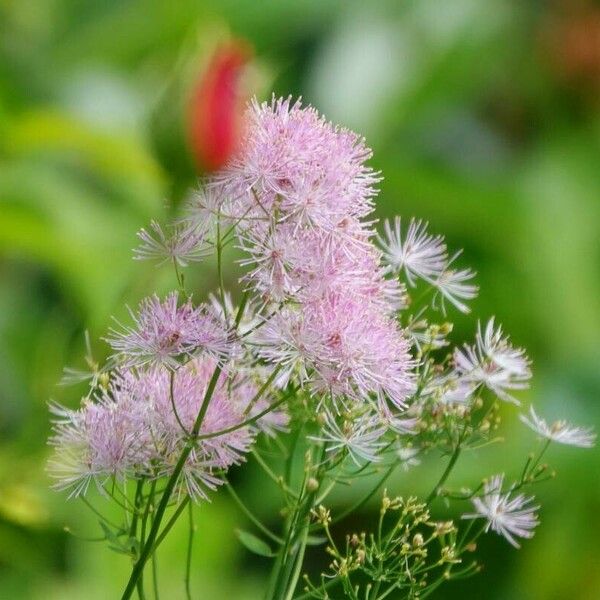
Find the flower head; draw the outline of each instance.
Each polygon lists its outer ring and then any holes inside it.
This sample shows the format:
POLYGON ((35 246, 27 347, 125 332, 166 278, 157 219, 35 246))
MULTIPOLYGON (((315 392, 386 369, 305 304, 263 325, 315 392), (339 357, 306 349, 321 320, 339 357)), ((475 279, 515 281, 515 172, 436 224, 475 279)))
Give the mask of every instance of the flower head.
POLYGON ((291 375, 294 371, 299 374, 302 381, 307 381, 314 392, 325 392, 342 401, 366 402, 372 397, 383 404, 389 399, 396 407, 404 407, 407 398, 413 387, 410 369, 412 362, 408 350, 408 344, 394 321, 375 308, 356 298, 332 295, 318 302, 307 303, 298 309, 284 309, 257 332, 256 341, 259 354, 267 360, 283 365, 291 375))
POLYGON ((303 108, 300 101, 293 102, 288 98, 260 104, 253 100, 246 116, 246 130, 239 154, 216 179, 228 190, 230 197, 239 198, 241 203, 254 205, 253 215, 258 216, 272 213, 277 209, 282 219, 291 218, 302 225, 331 228, 348 215, 362 217, 372 210, 371 198, 375 192, 373 187, 379 177, 364 163, 372 155, 361 137, 350 131, 335 127, 310 107, 303 108))
POLYGON ((330 124, 313 109, 287 99, 261 104, 255 102, 249 107, 245 137, 237 157, 212 183, 221 188, 224 210, 240 216, 236 225, 239 246, 247 255, 240 263, 247 268, 243 280, 268 305, 280 305, 252 339, 261 358, 283 366, 282 381, 295 375, 314 392, 327 392, 343 402, 373 399, 403 406, 411 388, 410 368, 412 364, 404 334, 392 314, 402 300, 403 290, 397 281, 388 278, 388 269, 382 264, 381 253, 373 243, 372 223, 364 219, 373 211, 372 202, 378 177, 366 163, 371 153, 360 136, 330 124))
POLYGON ((123 364, 128 366, 150 364, 165 364, 173 367, 178 364, 177 359, 183 355, 190 355, 198 351, 203 351, 213 356, 222 358, 228 354, 229 346, 227 331, 204 307, 194 307, 190 300, 178 306, 178 292, 172 292, 162 303, 157 295, 144 299, 140 304, 137 315, 131 313, 135 326, 123 326, 120 330, 112 329, 107 341, 123 360, 123 364))
POLYGON ((379 453, 386 443, 381 439, 386 432, 386 428, 376 416, 368 413, 350 418, 342 417, 326 410, 320 417, 321 422, 321 430, 318 436, 309 436, 312 440, 327 443, 327 452, 334 452, 345 449, 358 467, 362 461, 371 462, 380 461, 379 453))
POLYGON ((409 471, 411 467, 418 466, 421 462, 418 456, 422 451, 418 448, 410 446, 405 446, 398 448, 397 455, 400 461, 403 471, 409 471))
POLYGON ((573 426, 562 420, 556 421, 549 425, 545 420, 538 416, 532 405, 529 416, 525 415, 520 416, 521 421, 541 436, 549 440, 557 442, 562 444, 575 446, 583 448, 590 448, 595 445, 596 435, 591 427, 579 427, 573 426))
POLYGON ((213 252, 213 248, 206 243, 206 232, 196 226, 186 226, 182 224, 172 227, 170 234, 165 233, 161 227, 156 221, 151 221, 152 233, 143 228, 137 233, 142 243, 134 252, 134 258, 138 260, 160 260, 159 265, 174 260, 180 267, 186 267, 191 262, 199 261, 213 252))
MULTIPOLYGON (((170 475, 179 456, 188 442, 208 386, 218 363, 207 355, 191 360, 176 371, 156 368, 141 371, 126 370, 114 376, 108 389, 99 391, 93 401, 85 402, 79 410, 73 411, 59 407, 52 407, 56 418, 53 425, 54 432, 50 442, 57 449, 49 468, 60 489, 70 489, 72 496, 85 494, 92 480, 101 488, 106 479, 143 474, 150 479, 170 475)), ((250 376, 242 372, 230 373, 223 367, 200 427, 198 441, 185 463, 183 483, 186 492, 196 499, 204 498, 207 491, 222 483, 221 472, 241 461, 258 433, 264 431, 269 434, 285 426, 286 418, 282 413, 274 412, 261 418, 252 425, 245 425, 243 421, 267 408, 268 398, 262 397, 261 403, 253 403, 259 388, 250 376)))
POLYGON ((504 479, 504 475, 497 475, 486 481, 484 487, 484 492, 482 496, 473 498, 472 502, 477 512, 463 515, 462 519, 471 519, 482 518, 487 519, 486 532, 490 529, 506 538, 508 542, 516 548, 521 547, 515 538, 519 537, 528 539, 534 536, 533 530, 539 523, 536 512, 540 507, 531 505, 534 499, 521 494, 512 497, 512 492, 503 493, 502 488, 504 479))
POLYGON ((431 283, 440 277, 447 265, 448 258, 446 245, 443 237, 430 235, 427 231, 427 224, 420 221, 411 220, 405 238, 402 234, 400 217, 396 217, 392 225, 387 219, 384 224, 385 237, 379 235, 378 239, 383 251, 385 260, 396 273, 403 270, 410 285, 416 285, 415 278, 421 278, 431 283))
MULTIPOLYGON (((453 269, 448 267, 432 282, 437 291, 440 299, 441 311, 445 314, 445 301, 447 300, 459 310, 464 313, 468 313, 471 311, 464 301, 473 299, 477 296, 478 288, 476 285, 469 283, 475 276, 475 272, 470 269, 453 269)), ((457 255, 448 261, 448 266, 453 262, 457 255)))
POLYGON ((478 325, 475 345, 464 345, 462 349, 455 349, 454 358, 457 373, 464 381, 477 385, 484 385, 496 394, 502 400, 518 404, 518 400, 509 393, 513 390, 526 389, 531 376, 530 363, 523 349, 513 347, 499 325, 496 329, 493 317, 488 322, 484 330, 478 325))
POLYGON ((55 488, 71 490, 69 497, 84 495, 93 480, 101 490, 103 483, 112 476, 121 481, 142 466, 152 445, 148 429, 143 426, 146 415, 147 406, 131 403, 128 399, 120 403, 116 403, 106 394, 101 394, 96 402, 86 401, 78 412, 55 405, 50 406, 54 416, 53 427, 54 432, 49 443, 55 447, 55 454, 49 463, 49 470, 56 483, 55 488))

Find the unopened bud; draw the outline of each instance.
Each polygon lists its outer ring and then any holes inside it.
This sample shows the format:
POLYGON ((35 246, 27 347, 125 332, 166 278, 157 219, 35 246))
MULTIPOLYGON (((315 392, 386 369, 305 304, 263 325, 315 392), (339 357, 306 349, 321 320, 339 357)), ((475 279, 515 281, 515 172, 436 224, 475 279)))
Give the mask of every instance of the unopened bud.
POLYGON ((109 385, 110 378, 108 373, 104 372, 99 375, 98 380, 99 386, 103 388, 103 389, 107 389, 109 385))
POLYGON ((319 484, 318 480, 312 477, 310 478, 309 478, 306 485, 309 492, 314 492, 318 490, 319 488, 319 484))

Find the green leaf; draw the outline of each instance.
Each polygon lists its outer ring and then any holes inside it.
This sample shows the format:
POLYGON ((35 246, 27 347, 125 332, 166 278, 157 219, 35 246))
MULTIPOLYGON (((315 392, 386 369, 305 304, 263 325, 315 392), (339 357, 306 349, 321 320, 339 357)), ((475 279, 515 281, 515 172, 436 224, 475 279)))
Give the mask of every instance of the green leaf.
POLYGON ((275 555, 268 544, 263 540, 252 534, 243 530, 237 529, 236 534, 241 543, 251 552, 258 555, 266 557, 272 557, 275 555))
POLYGON ((327 538, 322 536, 311 536, 309 535, 306 540, 306 544, 310 546, 318 546, 323 544, 327 542, 327 538))
POLYGON ((139 545, 137 541, 129 537, 122 542, 120 538, 127 533, 121 529, 115 531, 104 522, 103 521, 99 521, 101 527, 109 543, 109 549, 115 552, 135 557, 137 552, 139 551, 139 545))
POLYGON ((103 521, 100 520, 99 523, 107 540, 115 545, 121 545, 118 533, 116 532, 103 521))

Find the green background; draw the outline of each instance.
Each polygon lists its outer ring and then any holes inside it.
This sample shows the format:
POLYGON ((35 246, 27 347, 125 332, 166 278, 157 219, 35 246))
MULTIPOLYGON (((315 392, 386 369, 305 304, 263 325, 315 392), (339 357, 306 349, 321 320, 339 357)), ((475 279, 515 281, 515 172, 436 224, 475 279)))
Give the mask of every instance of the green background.
MULTIPOLYGON (((49 398, 76 406, 81 389, 56 387, 64 364, 80 366, 85 328, 97 340, 106 330, 111 315, 124 316, 124 304, 173 285, 172 273, 130 260, 136 231, 154 217, 163 219, 198 177, 185 146, 184 98, 190 83, 218 41, 231 36, 247 39, 256 50, 247 85, 261 95, 301 95, 332 119, 363 133, 375 152, 373 164, 384 173, 377 214, 424 218, 456 248, 464 248, 463 264, 476 267, 481 291, 469 318, 457 317, 456 340, 471 337, 476 319, 495 315, 535 362, 532 390, 523 395, 524 403, 535 402, 542 414, 583 424, 599 423, 600 351, 600 11, 594 3, 491 0, 433 0, 374 2, 254 0, 242 1, 0 1, 0 599, 88 599, 117 597, 129 570, 127 558, 63 532, 65 524, 82 537, 99 536, 99 525, 83 504, 51 491, 46 473, 49 398)), ((548 458, 558 471, 558 479, 537 489, 543 525, 518 553, 499 537, 489 535, 479 544, 486 571, 474 579, 443 587, 437 598, 536 600, 590 600, 600 598, 600 489, 598 452, 553 446, 548 458)), ((237 542, 233 529, 248 526, 223 492, 195 510, 198 527, 193 565, 195 598, 245 600, 259 597, 268 563, 247 553, 237 542)), ((469 455, 452 482, 468 484, 500 470, 516 472, 535 438, 518 423, 516 410, 505 410, 508 443, 469 455)), ((277 524, 278 497, 250 464, 233 474, 239 490, 266 522, 277 524)), ((164 545, 158 557, 163 597, 183 598, 184 525, 164 545)), ((444 463, 434 454, 422 467, 389 483, 391 495, 430 490, 444 463)), ((198 298, 215 287, 215 269, 207 264, 189 277, 198 298)), ((335 504, 341 507, 360 495, 360 485, 338 494, 335 504)), ((366 528, 376 507, 368 507, 347 527, 366 528)), ((310 568, 318 569, 324 558, 319 550, 309 555, 310 568)), ((107 351, 100 341, 93 346, 100 357, 107 351)), ((228 284, 234 287, 237 274, 231 270, 228 284)))

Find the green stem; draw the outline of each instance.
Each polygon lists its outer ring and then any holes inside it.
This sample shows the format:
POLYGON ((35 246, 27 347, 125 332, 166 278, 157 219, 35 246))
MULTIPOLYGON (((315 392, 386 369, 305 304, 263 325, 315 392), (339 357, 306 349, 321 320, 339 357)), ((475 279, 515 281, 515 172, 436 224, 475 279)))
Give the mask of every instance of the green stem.
POLYGON ((308 522, 304 524, 303 533, 299 541, 299 546, 294 559, 294 566, 288 587, 288 591, 285 597, 285 600, 292 600, 300 576, 304 558, 309 529, 309 524, 308 522))
POLYGON ((159 600, 158 579, 158 575, 157 570, 158 570, 156 553, 154 552, 152 555, 152 576, 154 596, 155 600, 159 600))
POLYGON ((185 584, 186 596, 187 600, 191 600, 192 597, 190 584, 191 578, 191 563, 193 543, 194 534, 193 505, 190 501, 188 504, 189 526, 187 556, 186 565, 185 584))
POLYGON ((363 498, 341 514, 333 520, 333 525, 341 521, 349 515, 364 506, 377 492, 385 482, 391 475, 396 467, 396 464, 391 465, 384 475, 379 481, 373 489, 363 498))
POLYGON ((254 423, 261 419, 265 415, 273 411, 287 400, 289 396, 285 396, 268 407, 256 415, 238 424, 225 429, 197 436, 197 440, 203 440, 218 437, 237 430, 254 423))
MULTIPOLYGON (((135 510, 133 515, 129 533, 130 539, 135 539, 137 535, 137 526, 139 518, 139 512, 142 500, 142 492, 144 483, 144 479, 142 478, 137 481, 134 499, 135 510)), ((142 575, 137 582, 136 588, 139 600, 145 600, 143 577, 142 575)))
POLYGON ((177 422, 180 427, 187 437, 189 433, 183 424, 179 416, 176 406, 174 396, 174 387, 175 371, 171 369, 170 374, 170 379, 169 388, 170 400, 173 412, 177 422))
MULTIPOLYGON (((330 580, 326 583, 322 584, 319 589, 325 591, 337 584, 341 582, 341 579, 338 577, 330 580)), ((297 597, 296 600, 308 600, 314 597, 314 592, 309 590, 300 596, 297 597)))
POLYGON ((215 389, 223 367, 218 364, 206 390, 201 407, 191 432, 191 436, 184 448, 167 483, 156 512, 147 540, 133 569, 128 583, 122 596, 122 600, 129 600, 138 580, 141 576, 146 562, 153 550, 163 517, 181 473, 189 456, 195 445, 195 438, 199 431, 207 411, 209 403, 215 389))
POLYGON ((272 383, 281 369, 283 365, 277 365, 273 370, 267 379, 249 403, 244 411, 242 415, 245 418, 250 412, 256 403, 272 383))
POLYGON ((224 284, 222 264, 222 246, 221 241, 220 218, 220 213, 217 214, 217 243, 216 247, 217 255, 217 266, 219 285, 219 293, 223 310, 223 313, 226 323, 230 322, 227 312, 227 308, 225 300, 224 284))
POLYGON ((145 540, 147 521, 151 510, 152 510, 154 501, 155 490, 158 480, 154 479, 151 484, 150 491, 147 499, 145 508, 144 513, 142 517, 140 537, 140 544, 141 548, 144 544, 145 540))
POLYGON ((251 512, 239 497, 229 482, 225 484, 227 490, 232 498, 243 512, 256 527, 275 542, 279 544, 283 544, 283 540, 274 534, 251 512))
POLYGON ((461 449, 462 435, 459 439, 456 447, 445 470, 440 478, 440 479, 427 498, 425 503, 428 505, 438 496, 441 489, 451 473, 461 453, 461 449))
POLYGON ((97 509, 83 496, 79 496, 79 497, 89 509, 101 519, 101 521, 109 525, 116 530, 121 530, 122 526, 116 524, 108 519, 97 509))
POLYGON ((153 550, 156 551, 156 550, 165 538, 187 505, 190 500, 188 495, 181 503, 171 517, 161 532, 158 536, 155 542, 153 550))
POLYGON ((323 460, 326 453, 326 444, 322 445, 316 461, 312 463, 318 467, 315 476, 317 485, 306 494, 309 477, 310 467, 305 468, 304 476, 297 504, 291 519, 284 544, 280 550, 278 559, 281 555, 281 560, 277 566, 277 574, 273 591, 272 600, 289 599, 294 592, 301 569, 310 523, 310 513, 322 482, 325 473, 323 464, 323 460), (293 548, 292 556, 288 555, 293 548))

